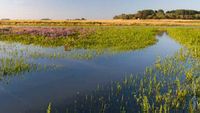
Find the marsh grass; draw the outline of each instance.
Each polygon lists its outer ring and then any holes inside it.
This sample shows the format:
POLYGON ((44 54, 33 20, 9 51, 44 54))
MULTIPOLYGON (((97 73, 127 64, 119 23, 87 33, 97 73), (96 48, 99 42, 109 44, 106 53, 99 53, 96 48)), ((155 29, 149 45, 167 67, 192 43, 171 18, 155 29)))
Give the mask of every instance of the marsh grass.
POLYGON ((121 82, 117 81, 111 83, 106 85, 99 85, 93 93, 87 94, 77 94, 74 98, 74 103, 69 105, 67 108, 68 113, 108 113, 112 112, 119 113, 134 113, 145 112, 149 113, 156 112, 164 113, 177 112, 191 112, 189 111, 198 112, 200 109, 200 93, 198 89, 200 85, 199 86, 200 80, 199 73, 200 65, 198 60, 195 60, 184 52, 181 52, 172 57, 170 57, 163 59, 158 58, 154 66, 148 67, 144 73, 137 74, 125 77, 121 82), (183 59, 182 57, 186 57, 183 59))
POLYGON ((33 70, 37 70, 38 66, 37 68, 37 65, 28 63, 24 58, 17 59, 11 58, 1 58, 0 61, 0 76, 1 80, 8 78, 15 75, 21 75, 28 72, 32 72, 33 70))
MULTIPOLYGON (((15 76, 19 76, 23 75, 27 73, 38 72, 50 70, 56 70, 56 69, 61 67, 60 65, 52 64, 44 64, 36 62, 33 61, 42 57, 43 58, 44 58, 44 54, 35 58, 31 55, 34 54, 36 50, 39 52, 38 49, 34 50, 31 50, 31 48, 27 48, 30 46, 21 46, 18 44, 13 44, 5 43, 1 42, 0 51, 0 79, 3 81, 8 82, 10 79, 11 78, 15 76)), ((52 55, 48 55, 48 58, 46 55, 45 58, 54 59, 55 59, 52 55)))
POLYGON ((155 44, 157 41, 155 37, 156 37, 157 30, 153 28, 134 27, 100 27, 98 28, 94 28, 96 29, 95 33, 91 35, 86 38, 81 39, 76 41, 74 41, 74 39, 69 38, 69 41, 65 44, 69 44, 73 43, 74 44, 70 46, 73 48, 80 48, 96 50, 108 50, 117 52, 124 51, 130 51, 147 47, 148 46, 155 44))
POLYGON ((183 45, 188 48, 191 53, 191 55, 192 53, 194 57, 196 57, 200 58, 200 29, 198 28, 168 28, 167 31, 170 36, 183 45))

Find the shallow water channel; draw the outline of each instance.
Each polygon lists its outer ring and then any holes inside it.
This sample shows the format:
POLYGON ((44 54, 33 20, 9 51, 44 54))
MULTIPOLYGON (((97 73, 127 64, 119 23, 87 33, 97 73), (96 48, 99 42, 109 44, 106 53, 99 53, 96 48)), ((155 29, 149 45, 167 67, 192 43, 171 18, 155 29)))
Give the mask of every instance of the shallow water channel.
MULTIPOLYGON (((120 53, 110 54, 106 53, 94 56, 90 59, 78 58, 70 57, 50 58, 46 58, 40 54, 34 58, 30 58, 30 62, 43 65, 44 64, 55 65, 55 68, 43 70, 35 72, 26 73, 22 75, 13 76, 8 79, 0 81, 0 113, 45 113, 48 103, 51 102, 55 106, 65 106, 70 100, 77 92, 89 92, 96 88, 97 84, 105 84, 111 81, 120 80, 125 76, 134 73, 139 73, 144 71, 146 67, 151 66, 155 61, 158 56, 162 57, 171 56, 175 54, 181 47, 181 46, 173 40, 165 33, 157 36, 158 41, 155 45, 142 49, 134 51, 120 53)), ((70 54, 87 52, 89 51, 83 50, 64 51, 64 47, 54 48, 44 48, 28 45, 30 46, 15 43, 11 44, 0 42, 0 57, 8 57, 10 56, 4 52, 7 51, 29 51, 29 53, 20 52, 27 56, 31 56, 31 54, 37 52, 49 54, 50 53, 58 52, 61 54, 68 54, 65 56, 70 56, 70 54)))

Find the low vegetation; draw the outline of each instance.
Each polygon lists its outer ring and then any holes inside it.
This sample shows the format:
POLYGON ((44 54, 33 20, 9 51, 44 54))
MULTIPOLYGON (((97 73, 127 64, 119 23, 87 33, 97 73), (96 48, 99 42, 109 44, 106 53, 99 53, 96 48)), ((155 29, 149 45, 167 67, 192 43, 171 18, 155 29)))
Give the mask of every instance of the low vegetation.
POLYGON ((103 50, 107 49, 113 51, 128 51, 143 48, 147 46, 155 44, 157 40, 156 40, 155 36, 157 32, 156 29, 152 28, 148 28, 126 27, 103 27, 97 28, 88 27, 86 28, 13 28, 6 30, 2 30, 0 39, 1 41, 18 42, 25 44, 33 44, 35 45, 55 47, 60 46, 64 46, 69 49, 84 49, 103 50))
POLYGON ((188 48, 191 54, 195 57, 196 57, 200 58, 200 29, 198 28, 168 28, 167 31, 170 36, 183 45, 188 48))
POLYGON ((120 51, 130 51, 132 50, 144 48, 150 45, 152 45, 156 43, 157 41, 155 37, 157 32, 156 29, 152 28, 148 28, 132 27, 105 27, 101 28, 96 28, 96 30, 94 34, 89 36, 89 37, 78 40, 77 41, 72 38, 71 40, 69 37, 69 41, 66 43, 69 44, 73 43, 72 48, 80 48, 98 50, 103 50, 120 51))
POLYGON ((72 37, 75 39, 77 39, 87 37, 87 35, 88 35, 94 31, 92 29, 80 28, 51 28, 33 27, 28 27, 26 28, 4 28, 0 30, 0 40, 2 41, 15 42, 19 42, 25 44, 31 44, 43 46, 50 47, 63 46, 65 45, 68 38, 72 37))
POLYGON ((27 59, 21 58, 0 58, 0 80, 7 79, 9 79, 10 76, 16 75, 20 75, 24 73, 31 72, 34 70, 37 70, 38 66, 39 65, 29 63, 25 60, 27 59))

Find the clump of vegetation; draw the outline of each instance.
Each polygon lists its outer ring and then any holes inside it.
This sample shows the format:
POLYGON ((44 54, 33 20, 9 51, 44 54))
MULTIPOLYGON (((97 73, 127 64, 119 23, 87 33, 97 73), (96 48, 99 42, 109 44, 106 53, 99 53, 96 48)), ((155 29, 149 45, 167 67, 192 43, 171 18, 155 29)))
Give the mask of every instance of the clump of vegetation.
POLYGON ((13 31, 10 33, 15 34, 22 35, 26 34, 29 35, 40 36, 52 38, 65 37, 69 36, 76 35, 76 33, 77 33, 79 29, 69 28, 42 28, 32 27, 29 27, 25 28, 20 28, 10 29, 13 31))
POLYGON ((153 10, 149 9, 147 10, 143 10, 139 11, 135 14, 123 14, 115 16, 114 19, 200 19, 200 11, 192 10, 179 9, 170 11, 163 12, 165 11, 161 9, 159 10, 153 10))
POLYGON ((40 20, 44 21, 48 21, 52 19, 48 18, 43 18, 40 20))
POLYGON ((3 18, 0 20, 7 21, 11 19, 8 18, 3 18))
MULTIPOLYGON (((54 69, 58 68, 58 65, 52 64, 46 64, 35 62, 33 61, 35 60, 33 54, 35 55, 36 53, 38 54, 41 52, 40 49, 36 48, 30 48, 33 46, 29 46, 31 47, 25 45, 21 46, 20 45, 16 43, 13 44, 2 42, 0 44, 0 81, 2 80, 3 81, 8 82, 8 80, 12 77, 19 75, 23 75, 27 73, 34 72, 50 70, 54 70, 54 69)), ((56 58, 51 54, 47 56, 54 60, 56 58)), ((46 58, 48 57, 46 56, 42 56, 45 54, 43 54, 39 57, 36 58, 38 59, 42 57, 42 58, 46 58)))
POLYGON ((51 103, 49 103, 48 108, 46 112, 47 113, 51 113, 51 103))
POLYGON ((18 75, 28 72, 32 72, 30 71, 35 70, 37 69, 37 65, 28 63, 24 58, 0 58, 0 78, 3 79, 10 76, 14 75, 18 75))

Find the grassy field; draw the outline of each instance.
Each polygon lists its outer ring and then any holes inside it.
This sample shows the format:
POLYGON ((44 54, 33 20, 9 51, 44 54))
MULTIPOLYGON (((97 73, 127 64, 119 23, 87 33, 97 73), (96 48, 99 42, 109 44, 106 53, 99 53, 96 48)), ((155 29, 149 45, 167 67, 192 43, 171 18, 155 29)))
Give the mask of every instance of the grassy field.
POLYGON ((94 26, 92 25, 101 26, 115 26, 115 25, 119 26, 123 25, 124 26, 136 25, 149 26, 200 26, 200 20, 178 20, 168 19, 156 20, 150 19, 152 20, 0 20, 0 25, 3 26, 94 26))

